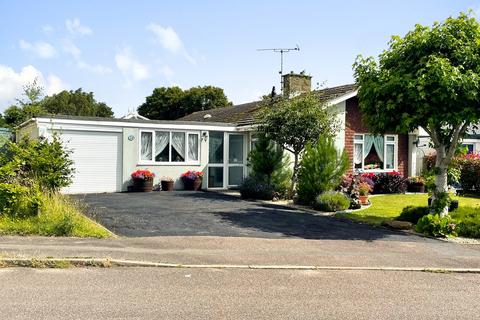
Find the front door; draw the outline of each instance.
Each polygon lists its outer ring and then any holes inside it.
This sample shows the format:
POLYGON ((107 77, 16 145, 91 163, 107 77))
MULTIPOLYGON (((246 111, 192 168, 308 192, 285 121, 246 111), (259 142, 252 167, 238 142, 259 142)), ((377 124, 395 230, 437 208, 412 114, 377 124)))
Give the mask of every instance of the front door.
POLYGON ((245 134, 220 132, 221 131, 209 131, 209 150, 208 177, 208 189, 223 189, 237 187, 242 183, 245 173, 246 161, 245 134))

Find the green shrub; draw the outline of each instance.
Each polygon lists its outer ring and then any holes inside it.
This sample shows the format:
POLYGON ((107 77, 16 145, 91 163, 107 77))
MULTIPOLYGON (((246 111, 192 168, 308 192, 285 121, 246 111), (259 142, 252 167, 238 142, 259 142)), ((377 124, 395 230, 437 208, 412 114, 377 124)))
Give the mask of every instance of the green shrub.
POLYGON ((44 190, 51 191, 55 191, 70 185, 74 171, 72 167, 73 162, 69 157, 70 152, 64 149, 60 140, 55 134, 50 142, 46 139, 30 140, 24 139, 17 143, 9 142, 5 145, 2 153, 0 153, 0 181, 4 183, 22 184, 26 186, 37 185, 44 190))
POLYGON ((30 188, 16 184, 0 183, 0 214, 21 218, 37 215, 41 202, 38 192, 35 188, 30 188))
POLYGON ((404 208, 403 209, 400 215, 395 219, 401 221, 407 221, 416 224, 420 218, 429 214, 429 208, 426 206, 408 206, 404 208))
POLYGON ((321 194, 315 199, 314 208, 321 211, 332 212, 340 211, 348 209, 350 205, 350 199, 340 192, 329 191, 321 194))
POLYGON ((290 163, 288 156, 284 154, 284 150, 273 142, 262 135, 260 135, 258 140, 256 141, 255 146, 250 153, 248 159, 248 165, 251 169, 251 173, 250 176, 267 185, 272 185, 277 194, 283 197, 287 195, 289 184, 292 174, 292 170, 289 169, 290 163))
POLYGON ((274 187, 270 184, 264 183, 266 182, 259 181, 253 177, 247 177, 240 186, 239 190, 242 198, 247 199, 255 199, 268 200, 272 200, 275 194, 274 187))
POLYGON ((300 164, 298 184, 298 199, 300 203, 307 204, 312 204, 317 196, 323 192, 333 190, 339 186, 343 176, 349 165, 347 153, 343 152, 339 153, 334 145, 333 139, 328 137, 320 137, 315 145, 308 144, 300 164))
POLYGON ((480 238, 480 209, 471 207, 459 207, 455 212, 450 213, 451 217, 457 221, 457 232, 459 236, 467 237, 472 238, 480 238))
POLYGON ((440 215, 436 214, 429 214, 419 219, 415 227, 415 230, 420 233, 431 236, 440 237, 456 236, 456 224, 452 217, 448 215, 444 217, 440 217, 440 215))

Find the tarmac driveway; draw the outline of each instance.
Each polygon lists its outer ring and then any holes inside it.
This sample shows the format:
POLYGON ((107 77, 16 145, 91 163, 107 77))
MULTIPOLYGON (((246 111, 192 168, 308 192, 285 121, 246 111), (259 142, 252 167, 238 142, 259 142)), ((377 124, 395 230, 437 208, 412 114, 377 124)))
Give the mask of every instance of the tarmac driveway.
POLYGON ((384 239, 382 240, 426 241, 420 237, 408 235, 378 227, 374 227, 328 216, 321 216, 283 206, 266 204, 259 202, 242 200, 236 197, 214 192, 199 192, 176 191, 172 192, 130 193, 92 194, 77 196, 87 204, 89 214, 110 230, 119 235, 131 237, 166 236, 213 236, 236 237, 282 238, 366 240, 384 239))

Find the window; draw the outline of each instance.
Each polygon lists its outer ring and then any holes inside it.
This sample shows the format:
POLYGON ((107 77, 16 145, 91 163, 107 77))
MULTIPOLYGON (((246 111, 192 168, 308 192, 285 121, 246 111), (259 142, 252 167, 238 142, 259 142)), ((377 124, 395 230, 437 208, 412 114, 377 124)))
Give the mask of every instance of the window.
POLYGON ((354 153, 353 155, 354 169, 361 170, 394 170, 396 167, 397 135, 376 136, 368 134, 354 134, 354 153))
POLYGON ((474 144, 468 143, 464 143, 466 144, 462 144, 462 147, 467 149, 467 153, 469 154, 473 154, 474 152, 474 144))
POLYGON ((140 154, 140 161, 152 163, 198 163, 199 159, 199 133, 195 133, 175 131, 141 131, 140 154))

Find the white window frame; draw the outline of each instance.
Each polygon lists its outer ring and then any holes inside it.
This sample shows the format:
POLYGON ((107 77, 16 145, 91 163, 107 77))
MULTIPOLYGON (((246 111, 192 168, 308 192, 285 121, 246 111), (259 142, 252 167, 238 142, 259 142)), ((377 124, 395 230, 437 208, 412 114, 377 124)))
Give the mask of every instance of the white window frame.
POLYGON ((177 130, 165 129, 161 129, 153 130, 149 129, 147 130, 139 130, 139 137, 140 137, 138 145, 138 165, 175 165, 179 166, 186 165, 200 165, 200 143, 201 145, 200 136, 200 132, 196 131, 177 130), (155 161, 155 153, 156 155, 155 144, 156 132, 167 132, 169 135, 169 161, 155 161), (185 161, 180 162, 176 161, 172 161, 171 156, 172 158, 172 133, 183 133, 185 136, 185 161), (143 132, 148 132, 152 134, 152 160, 141 160, 141 152, 142 144, 141 137, 143 132), (197 135, 198 142, 197 147, 198 160, 193 160, 189 159, 188 152, 188 135, 197 135))
POLYGON ((353 156, 354 158, 355 146, 357 144, 361 144, 362 148, 362 163, 361 168, 355 168, 355 164, 353 160, 353 171, 370 172, 390 172, 398 170, 398 134, 387 134, 383 135, 384 139, 384 143, 383 168, 381 169, 364 169, 365 164, 364 163, 364 141, 365 135, 368 135, 370 133, 354 133, 353 141, 353 156), (394 167, 392 168, 386 169, 387 145, 394 145, 394 167), (387 137, 392 137, 395 139, 392 141, 388 141, 387 137), (356 136, 362 136, 362 139, 356 139, 356 136))

